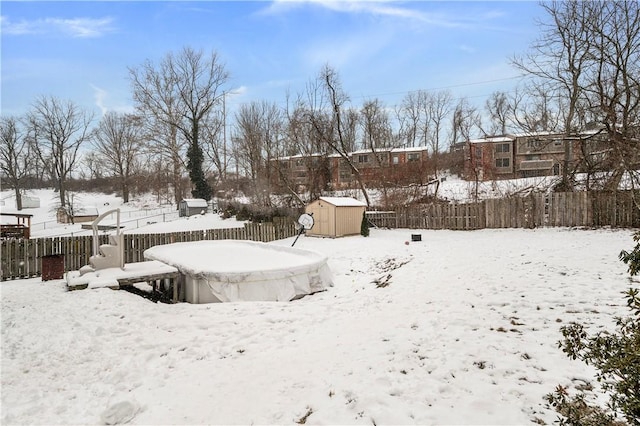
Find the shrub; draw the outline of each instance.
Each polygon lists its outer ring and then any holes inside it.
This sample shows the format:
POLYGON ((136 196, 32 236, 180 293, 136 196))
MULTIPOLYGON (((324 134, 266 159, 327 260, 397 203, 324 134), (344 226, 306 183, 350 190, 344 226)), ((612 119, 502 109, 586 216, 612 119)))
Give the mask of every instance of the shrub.
POLYGON ((365 212, 363 212, 361 224, 361 230, 360 232, 362 236, 367 237, 368 237, 370 233, 369 229, 369 225, 365 212))
MULTIPOLYGON (((625 318, 616 318, 615 332, 600 332, 593 336, 588 335, 583 325, 574 323, 561 328, 563 339, 559 343, 559 347, 572 359, 578 359, 598 369, 596 378, 603 393, 609 396, 606 409, 588 404, 584 391, 571 397, 563 386, 558 386, 553 393, 549 394, 544 398, 564 417, 558 421, 563 425, 608 425, 625 424, 615 419, 619 412, 630 425, 640 426, 640 293, 638 289, 630 288, 625 294, 628 307, 631 311, 631 315, 625 318)), ((630 252, 622 251, 618 257, 629 266, 628 272, 633 276, 640 272, 640 243, 630 252)), ((633 237, 637 244, 640 239, 640 232, 633 237)))

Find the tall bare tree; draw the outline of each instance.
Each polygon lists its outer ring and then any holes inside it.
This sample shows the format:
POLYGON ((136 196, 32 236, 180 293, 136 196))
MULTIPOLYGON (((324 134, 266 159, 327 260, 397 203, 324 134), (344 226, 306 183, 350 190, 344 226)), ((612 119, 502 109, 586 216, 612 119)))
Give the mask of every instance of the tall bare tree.
POLYGON ((482 127, 481 122, 481 118, 477 108, 470 104, 467 98, 460 98, 456 104, 453 113, 451 117, 452 121, 451 130, 451 143, 470 140, 482 127))
MULTIPOLYGON (((544 30, 540 39, 535 41, 528 56, 513 58, 514 66, 527 72, 535 79, 534 85, 544 85, 542 92, 554 99, 560 99, 561 124, 568 136, 583 128, 593 116, 606 128, 610 141, 609 156, 613 170, 608 188, 616 189, 625 171, 631 171, 635 169, 639 160, 633 134, 637 126, 639 102, 638 86, 640 79, 640 14, 638 2, 632 1, 588 2, 572 0, 542 3, 547 19, 542 22, 544 30), (585 107, 589 108, 589 113, 584 112, 585 107)), ((570 189, 572 183, 568 175, 572 144, 565 144, 565 166, 563 170, 563 186, 570 189)), ((585 139, 580 143, 588 143, 585 139)))
POLYGON ((594 17, 591 29, 596 50, 599 54, 594 59, 593 71, 590 77, 592 84, 588 86, 591 103, 598 111, 598 115, 607 132, 611 146, 610 156, 613 172, 606 188, 614 190, 618 188, 624 173, 629 173, 636 188, 640 185, 640 177, 637 172, 640 161, 640 3, 633 1, 613 1, 609 2, 596 2, 583 5, 585 15, 594 17))
POLYGON ((342 88, 338 73, 330 65, 325 65, 320 72, 317 79, 318 86, 322 92, 321 102, 309 109, 308 117, 317 138, 332 149, 350 169, 368 205, 370 205, 369 195, 359 170, 350 155, 353 149, 350 133, 352 120, 348 118, 351 114, 344 114, 348 110, 347 105, 349 98, 342 88))
POLYGON ((399 132, 400 132, 405 142, 405 146, 410 147, 415 147, 418 143, 418 136, 421 117, 420 108, 420 98, 423 96, 418 92, 409 92, 403 99, 400 105, 396 110, 396 116, 397 116, 400 128, 399 132))
MULTIPOLYGON (((331 180, 331 164, 328 156, 331 151, 329 146, 320 142, 315 136, 315 131, 308 118, 311 104, 313 105, 313 96, 307 94, 310 99, 308 105, 303 96, 299 94, 295 100, 287 102, 287 107, 284 112, 284 123, 283 142, 279 156, 300 156, 294 161, 303 163, 306 177, 305 191, 311 200, 315 199, 321 195, 323 191, 327 190, 331 180)), ((276 172, 284 186, 293 197, 292 205, 304 205, 304 201, 298 193, 298 187, 295 172, 290 171, 290 165, 287 161, 282 162, 278 161, 276 172)))
MULTIPOLYGON (((562 127, 568 136, 577 132, 581 126, 576 120, 579 116, 578 111, 580 100, 584 95, 585 79, 585 73, 591 54, 591 40, 588 35, 590 17, 581 13, 582 6, 576 1, 553 1, 546 3, 541 3, 550 19, 546 21, 539 22, 542 32, 540 38, 533 43, 528 54, 523 57, 514 57, 512 62, 515 67, 525 72, 546 86, 544 93, 553 93, 554 98, 567 100, 560 110, 564 112, 562 127)), ((571 143, 565 143, 562 185, 563 189, 571 189, 574 183, 570 181, 569 171, 573 156, 571 143)))
POLYGON ((187 145, 186 141, 182 135, 175 126, 170 125, 163 121, 150 117, 145 117, 145 134, 148 141, 147 148, 148 153, 154 160, 149 164, 163 164, 162 170, 168 179, 172 189, 172 200, 177 209, 180 202, 186 194, 189 186, 189 182, 185 182, 186 163, 184 159, 187 145))
POLYGON ((58 193, 61 207, 66 207, 67 203, 66 190, 67 180, 75 169, 78 158, 78 152, 83 143, 88 140, 90 126, 94 115, 82 110, 71 101, 63 101, 57 98, 44 96, 37 99, 27 115, 27 123, 30 139, 36 154, 42 162, 50 166, 52 176, 56 182, 56 189, 58 193))
POLYGON ((133 88, 133 96, 142 115, 148 115, 176 129, 187 140, 187 167, 192 184, 192 195, 200 198, 211 199, 212 190, 205 177, 203 166, 204 157, 201 140, 201 130, 206 122, 215 117, 214 113, 217 108, 222 108, 224 95, 223 88, 229 77, 227 70, 215 51, 206 56, 201 52, 185 46, 178 54, 168 53, 158 65, 148 60, 141 67, 129 69, 133 88))
POLYGON ((218 181, 223 180, 230 161, 230 154, 227 149, 226 140, 226 111, 221 111, 217 110, 212 113, 207 121, 202 125, 201 132, 204 153, 211 163, 214 174, 218 181))
POLYGON ((393 133, 391 124, 389 114, 383 103, 378 99, 365 101, 362 107, 360 113, 364 145, 373 155, 373 160, 377 168, 379 178, 378 182, 383 194, 383 202, 386 208, 389 203, 388 191, 389 181, 389 164, 390 148, 393 148, 393 133))
POLYGON ((130 189, 132 176, 137 173, 140 166, 138 156, 143 148, 143 126, 140 117, 129 114, 122 114, 115 112, 107 112, 92 133, 91 139, 98 154, 107 168, 118 181, 124 202, 129 202, 130 189))
POLYGON ((271 165, 272 161, 279 157, 281 137, 283 126, 282 114, 279 108, 273 103, 255 101, 249 104, 242 105, 236 114, 236 131, 233 138, 236 144, 236 160, 240 162, 251 179, 256 199, 264 205, 270 205, 270 198, 273 167, 271 165))
MULTIPOLYGON (((437 179, 439 167, 438 158, 440 154, 442 142, 444 135, 445 128, 444 123, 451 113, 452 103, 452 97, 450 92, 445 90, 432 93, 426 98, 426 105, 427 117, 429 124, 429 135, 428 139, 431 147, 433 162, 433 169, 434 175, 437 179)), ((437 188, 436 195, 437 197, 437 188)))
POLYGON ((519 130, 532 133, 539 132, 544 132, 559 131, 562 112, 560 99, 544 81, 538 81, 538 82, 527 84, 522 88, 516 89, 514 95, 510 97, 511 112, 515 125, 519 130))
POLYGON ((510 121, 510 113, 512 110, 507 93, 500 91, 494 91, 485 102, 485 109, 490 119, 490 126, 488 129, 488 133, 493 135, 498 134, 503 135, 507 133, 507 129, 510 121))
POLYGON ((7 179, 6 186, 11 187, 14 191, 16 199, 16 208, 22 211, 22 200, 23 180, 30 171, 31 165, 31 155, 30 146, 20 126, 20 121, 14 117, 0 117, 0 168, 4 179, 7 179))

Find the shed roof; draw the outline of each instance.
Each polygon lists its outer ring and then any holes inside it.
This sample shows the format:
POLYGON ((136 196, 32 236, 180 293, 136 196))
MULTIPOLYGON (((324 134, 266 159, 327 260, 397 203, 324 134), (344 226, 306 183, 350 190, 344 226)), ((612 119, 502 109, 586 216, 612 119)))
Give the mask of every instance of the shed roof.
POLYGON ((74 217, 99 216, 98 208, 94 207, 83 207, 76 209, 73 213, 74 217))
POLYGON ((319 197, 319 199, 335 206, 358 206, 356 207, 365 206, 366 208, 366 203, 350 197, 319 197))
POLYGON ((182 202, 183 202, 189 207, 200 208, 204 208, 208 207, 207 202, 206 200, 202 199, 183 199, 182 202))

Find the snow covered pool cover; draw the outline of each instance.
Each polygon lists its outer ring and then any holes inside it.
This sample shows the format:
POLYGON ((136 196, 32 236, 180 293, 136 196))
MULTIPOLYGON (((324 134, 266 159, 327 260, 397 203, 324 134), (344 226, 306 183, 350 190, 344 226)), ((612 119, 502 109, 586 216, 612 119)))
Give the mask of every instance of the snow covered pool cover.
POLYGON ((146 259, 159 261, 177 268, 186 278, 186 297, 188 302, 197 303, 239 301, 288 301, 309 294, 321 291, 332 285, 332 278, 326 256, 311 251, 256 242, 237 240, 220 240, 177 243, 157 246, 148 249, 143 253, 146 259), (208 290, 211 294, 203 294, 203 290, 208 290))

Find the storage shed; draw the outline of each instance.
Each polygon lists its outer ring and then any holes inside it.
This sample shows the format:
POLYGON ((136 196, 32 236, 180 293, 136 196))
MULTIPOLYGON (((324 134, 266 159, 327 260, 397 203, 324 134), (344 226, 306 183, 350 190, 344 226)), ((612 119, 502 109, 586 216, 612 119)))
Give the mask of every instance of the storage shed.
POLYGON ((179 204, 179 217, 186 217, 200 214, 204 212, 206 213, 208 209, 208 204, 206 200, 202 199, 183 199, 179 204))
POLYGON ((312 202, 306 207, 305 212, 313 215, 315 221, 314 225, 310 230, 306 231, 307 235, 312 236, 333 237, 331 238, 360 234, 362 218, 363 214, 366 209, 366 204, 353 198, 347 197, 321 197, 317 200, 312 202))
POLYGON ((75 209, 71 215, 68 210, 64 208, 59 208, 57 211, 57 219, 58 223, 63 223, 67 224, 72 223, 77 223, 92 222, 98 217, 99 213, 96 207, 81 207, 75 209))

